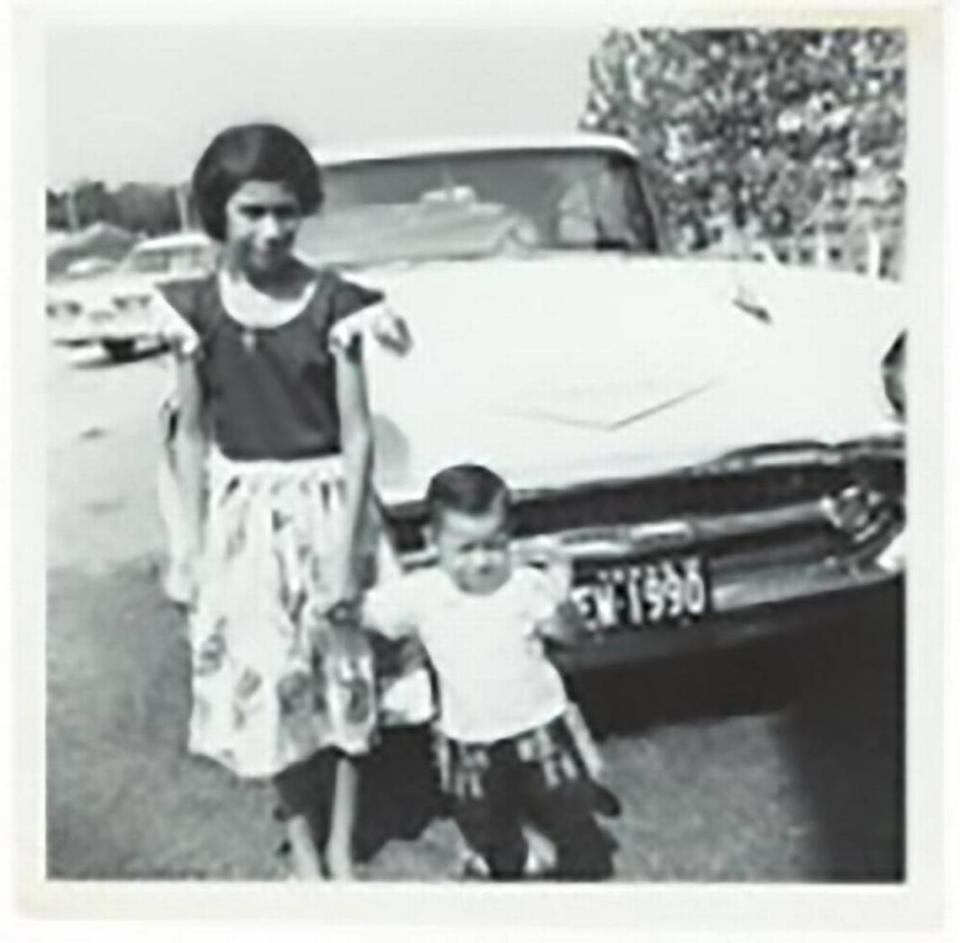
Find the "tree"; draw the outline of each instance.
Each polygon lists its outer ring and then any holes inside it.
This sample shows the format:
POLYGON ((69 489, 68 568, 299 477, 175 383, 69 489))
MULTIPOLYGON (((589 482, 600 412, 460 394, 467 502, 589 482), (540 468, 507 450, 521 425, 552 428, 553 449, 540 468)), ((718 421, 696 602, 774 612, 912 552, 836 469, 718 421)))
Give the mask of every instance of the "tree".
POLYGON ((47 188, 46 193, 46 227, 50 230, 68 230, 70 226, 65 195, 47 188))
POLYGON ((115 190, 110 189, 101 181, 86 181, 77 182, 68 192, 46 191, 46 220, 48 229, 82 229, 96 222, 107 222, 135 233, 158 235, 179 230, 182 222, 175 187, 157 184, 125 183, 115 190), (75 219, 71 220, 71 201, 75 219))
POLYGON ((118 223, 131 231, 155 235, 176 231, 179 227, 179 217, 176 199, 173 188, 168 186, 132 183, 128 183, 121 186, 113 195, 118 223))
POLYGON ((590 87, 581 126, 626 137, 637 147, 662 196, 666 220, 675 237, 720 216, 754 228, 770 239, 798 236, 815 219, 842 228, 864 210, 863 188, 885 193, 875 218, 902 235, 903 171, 905 128, 905 35, 899 30, 729 30, 613 29, 605 37, 590 61, 590 87))
POLYGON ((100 221, 119 224, 117 209, 113 196, 102 181, 94 181, 84 180, 75 185, 72 189, 77 224, 79 228, 83 228, 95 222, 100 221))

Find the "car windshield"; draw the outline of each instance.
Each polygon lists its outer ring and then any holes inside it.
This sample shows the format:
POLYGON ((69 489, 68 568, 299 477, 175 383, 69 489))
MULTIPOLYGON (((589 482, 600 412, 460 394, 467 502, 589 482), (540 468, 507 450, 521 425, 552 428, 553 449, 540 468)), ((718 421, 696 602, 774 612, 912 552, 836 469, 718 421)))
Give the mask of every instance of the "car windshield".
POLYGON ((624 154, 601 150, 563 149, 455 153, 335 164, 324 169, 325 202, 321 213, 304 221, 299 240, 300 251, 312 261, 354 265, 447 258, 470 258, 549 251, 597 251, 658 252, 659 240, 653 211, 639 178, 636 163, 624 154))

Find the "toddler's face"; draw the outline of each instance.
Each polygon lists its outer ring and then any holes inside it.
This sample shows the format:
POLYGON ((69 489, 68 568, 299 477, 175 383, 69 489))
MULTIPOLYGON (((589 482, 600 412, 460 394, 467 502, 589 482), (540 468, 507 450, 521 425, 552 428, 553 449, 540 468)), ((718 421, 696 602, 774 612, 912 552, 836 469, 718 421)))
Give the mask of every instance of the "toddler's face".
POLYGON ((483 515, 471 515, 451 510, 443 511, 434 529, 434 538, 441 567, 463 592, 485 595, 496 591, 510 578, 512 568, 510 542, 504 506, 499 505, 483 515))
POLYGON ((225 207, 227 243, 239 262, 245 269, 254 273, 268 275, 280 269, 290 258, 301 217, 298 200, 285 183, 265 181, 247 181, 232 194, 225 207))

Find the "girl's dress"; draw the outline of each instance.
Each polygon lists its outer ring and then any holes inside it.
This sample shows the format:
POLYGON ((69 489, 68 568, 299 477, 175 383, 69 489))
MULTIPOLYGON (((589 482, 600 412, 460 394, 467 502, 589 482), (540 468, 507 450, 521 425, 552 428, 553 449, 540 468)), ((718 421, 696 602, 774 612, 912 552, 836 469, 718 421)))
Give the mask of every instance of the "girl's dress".
MULTIPOLYGON (((276 326, 252 330, 228 312, 218 275, 198 283, 166 286, 168 341, 184 356, 196 357, 212 442, 207 462, 207 514, 197 602, 190 619, 193 705, 189 733, 189 750, 215 759, 241 777, 268 777, 331 746, 353 755, 367 751, 374 735, 378 702, 372 690, 372 658, 361 633, 340 632, 320 615, 332 605, 337 569, 345 558, 345 485, 336 394, 335 346, 355 344, 363 312, 382 300, 382 295, 323 270, 301 311, 276 326)), ((430 718, 429 678, 421 667, 412 672, 377 679, 381 695, 389 695, 392 683, 407 690, 391 719, 397 723, 420 723, 430 718)), ((368 508, 363 543, 367 585, 397 567, 375 500, 368 508)))

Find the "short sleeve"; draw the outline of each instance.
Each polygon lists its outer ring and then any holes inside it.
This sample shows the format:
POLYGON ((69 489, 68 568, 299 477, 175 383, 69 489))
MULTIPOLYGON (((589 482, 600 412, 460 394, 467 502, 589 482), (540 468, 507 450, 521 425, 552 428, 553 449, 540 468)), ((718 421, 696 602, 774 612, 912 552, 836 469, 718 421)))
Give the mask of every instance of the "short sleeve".
POLYGON ((337 276, 333 292, 332 304, 333 308, 329 338, 329 346, 332 352, 341 353, 353 351, 365 336, 370 336, 383 346, 395 353, 404 354, 410 347, 409 331, 404 321, 385 301, 383 292, 348 281, 337 276))
POLYGON ((363 622, 379 634, 394 640, 416 635, 416 614, 412 603, 409 577, 399 576, 385 581, 376 585, 365 595, 363 605, 363 622))
POLYGON ((383 302, 385 294, 380 290, 366 287, 338 276, 333 291, 333 322, 339 322, 362 310, 383 302))
POLYGON ((381 302, 355 312, 335 323, 331 329, 329 342, 332 351, 339 352, 348 351, 365 336, 371 337, 387 350, 399 355, 407 353, 411 346, 410 333, 405 321, 387 303, 381 302))
POLYGON ((157 291, 154 301, 158 330, 161 338, 174 352, 179 358, 189 358, 196 355, 200 347, 200 340, 196 331, 183 315, 170 302, 163 291, 157 291))

